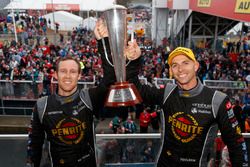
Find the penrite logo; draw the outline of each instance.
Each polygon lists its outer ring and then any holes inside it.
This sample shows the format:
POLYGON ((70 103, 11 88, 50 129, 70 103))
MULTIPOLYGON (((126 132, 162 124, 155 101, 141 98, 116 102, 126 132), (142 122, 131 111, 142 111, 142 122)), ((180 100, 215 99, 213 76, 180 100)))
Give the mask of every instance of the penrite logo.
POLYGON ((70 145, 74 144, 78 144, 83 138, 84 134, 84 129, 86 129, 86 124, 75 118, 64 118, 66 119, 62 119, 56 126, 56 128, 51 130, 51 131, 53 135, 54 136, 59 138, 59 140, 66 144, 70 145))
POLYGON ((200 127, 197 122, 192 116, 188 114, 184 114, 184 112, 178 112, 168 118, 168 123, 171 124, 171 129, 176 139, 184 143, 187 143, 191 141, 198 135, 202 134, 203 128, 204 127, 200 127))

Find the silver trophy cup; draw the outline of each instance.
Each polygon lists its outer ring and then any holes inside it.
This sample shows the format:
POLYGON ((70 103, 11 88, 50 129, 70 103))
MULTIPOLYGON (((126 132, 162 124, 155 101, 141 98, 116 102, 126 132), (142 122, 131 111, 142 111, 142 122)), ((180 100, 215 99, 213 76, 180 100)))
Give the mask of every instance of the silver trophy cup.
POLYGON ((111 85, 105 104, 107 106, 111 107, 128 106, 132 106, 141 102, 142 100, 137 90, 134 85, 126 81, 126 58, 124 55, 124 51, 127 44, 127 8, 119 5, 115 5, 110 8, 104 11, 104 17, 108 29, 110 49, 112 57, 115 74, 117 82, 113 85, 111 85))

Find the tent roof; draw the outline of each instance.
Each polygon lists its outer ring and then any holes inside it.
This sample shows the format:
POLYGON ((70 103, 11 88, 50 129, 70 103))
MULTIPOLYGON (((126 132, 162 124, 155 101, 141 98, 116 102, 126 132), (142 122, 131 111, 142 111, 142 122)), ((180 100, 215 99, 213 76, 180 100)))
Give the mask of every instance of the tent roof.
MULTIPOLYGON (((92 10, 101 11, 105 9, 113 4, 114 0, 73 0, 75 1, 67 0, 53 0, 54 9, 58 5, 69 7, 74 5, 78 5, 81 11, 87 11, 92 10)), ((24 9, 39 10, 45 10, 47 9, 47 5, 51 5, 51 0, 17 0, 9 3, 4 9, 12 9, 21 9, 26 10, 24 9)), ((64 10, 62 9, 57 9, 60 10, 64 10)))
MULTIPOLYGON (((66 20, 75 21, 82 21, 83 19, 83 18, 76 15, 72 14, 68 12, 62 11, 56 11, 55 13, 54 11, 55 20, 58 21, 68 21, 66 20)), ((43 16, 44 17, 50 16, 53 17, 53 13, 50 13, 43 16)))
POLYGON ((55 24, 53 24, 54 20, 55 18, 55 23, 58 23, 60 27, 59 29, 62 30, 71 30, 75 27, 79 27, 83 20, 84 19, 80 17, 71 13, 64 11, 57 11, 55 12, 44 15, 42 16, 48 20, 49 19, 50 19, 52 23, 52 24, 48 26, 50 26, 50 28, 55 29, 55 24))

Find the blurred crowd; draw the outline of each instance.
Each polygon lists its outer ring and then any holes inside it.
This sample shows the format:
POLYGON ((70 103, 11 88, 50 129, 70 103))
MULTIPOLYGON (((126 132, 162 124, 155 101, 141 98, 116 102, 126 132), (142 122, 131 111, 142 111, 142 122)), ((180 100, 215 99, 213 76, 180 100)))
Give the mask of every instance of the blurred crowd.
MULTIPOLYGON (((0 79, 5 80, 30 80, 37 81, 50 80, 53 74, 56 60, 60 57, 68 55, 76 56, 81 63, 83 72, 83 79, 85 76, 92 77, 94 75, 99 76, 101 71, 100 66, 101 62, 99 60, 97 53, 96 44, 96 40, 92 37, 92 33, 84 29, 80 28, 76 28, 66 34, 64 33, 57 34, 57 38, 56 45, 48 38, 47 33, 47 28, 51 23, 44 18, 40 17, 40 18, 26 16, 22 16, 17 20, 18 37, 20 42, 16 43, 15 39, 11 41, 5 40, 0 46, 1 51, 0 54, 0 79)), ((4 33, 6 32, 5 25, 7 25, 7 20, 0 29, 4 33)), ((8 34, 8 28, 7 31, 8 34)))
MULTIPOLYGON (((24 15, 16 18, 18 37, 18 43, 14 40, 5 40, 0 43, 0 80, 23 80, 43 83, 43 94, 50 94, 50 87, 54 72, 56 62, 60 57, 73 56, 77 58, 81 64, 82 74, 81 81, 93 81, 95 77, 96 83, 100 82, 103 74, 100 56, 97 49, 97 42, 92 32, 86 29, 79 27, 75 27, 71 32, 61 32, 58 24, 57 30, 56 41, 53 41, 49 36, 51 21, 41 17, 34 17, 24 15)), ((231 96, 234 102, 233 110, 241 126, 242 132, 250 132, 250 93, 249 89, 250 75, 250 52, 249 39, 245 38, 241 41, 235 42, 228 41, 225 45, 223 51, 215 53, 208 48, 201 49, 196 55, 197 59, 200 63, 199 76, 200 80, 243 81, 248 85, 248 89, 234 91, 231 96)), ((168 40, 164 38, 160 46, 155 47, 154 42, 142 34, 137 34, 136 39, 141 49, 142 57, 142 66, 138 77, 146 78, 150 84, 157 78, 169 78, 169 74, 167 60, 169 53, 172 49, 168 40)), ((115 133, 133 133, 137 132, 146 133, 151 130, 152 132, 159 131, 159 115, 154 107, 142 107, 141 109, 135 108, 126 117, 115 116, 109 124, 109 128, 115 133), (139 118, 139 122, 134 122, 135 117, 139 118)), ((144 146, 139 149, 134 142, 126 142, 120 143, 114 139, 109 143, 105 144, 106 158, 110 162, 134 162, 135 155, 140 155, 140 162, 153 162, 154 152, 152 145, 154 142, 149 140, 144 146), (125 150, 121 150, 120 145, 126 145, 125 150)), ((14 33, 13 25, 10 18, 8 18, 0 23, 0 34, 10 34, 14 33)), ((149 13, 136 13, 136 21, 149 21, 148 18, 149 13)))
MULTIPOLYGON (((47 33, 51 25, 51 21, 44 18, 26 15, 16 16, 16 24, 18 32, 18 43, 14 40, 6 40, 0 43, 0 80, 21 80, 38 81, 43 82, 45 90, 50 84, 55 68, 55 64, 58 58, 63 57, 68 55, 77 57, 81 65, 82 71, 82 81, 93 81, 94 76, 97 84, 102 77, 101 60, 97 48, 97 42, 92 32, 84 28, 79 27, 75 27, 72 31, 68 32, 58 31, 56 35, 56 41, 52 40, 47 33)), ((245 38, 237 43, 228 41, 225 45, 223 51, 215 53, 208 48, 204 48, 196 54, 197 59, 200 63, 199 76, 201 80, 243 81, 249 84, 250 76, 249 77, 250 66, 249 39, 245 38)), ((139 76, 147 79, 148 82, 152 82, 156 78, 168 78, 169 76, 167 61, 168 55, 173 48, 171 48, 168 39, 164 38, 161 45, 155 47, 154 42, 141 34, 135 36, 142 52, 142 66, 139 76)), ((0 33, 13 33, 13 27, 11 23, 11 18, 7 17, 0 25, 0 33)), ((247 101, 241 98, 250 93, 243 90, 240 98, 235 95, 235 100, 239 100, 241 104, 247 101)), ((148 13, 136 13, 137 19, 146 20, 148 13)))

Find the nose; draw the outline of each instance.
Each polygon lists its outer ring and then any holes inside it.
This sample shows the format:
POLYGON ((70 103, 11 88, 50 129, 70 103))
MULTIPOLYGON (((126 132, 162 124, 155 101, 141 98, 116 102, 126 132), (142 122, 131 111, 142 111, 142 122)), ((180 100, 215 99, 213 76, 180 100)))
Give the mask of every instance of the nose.
POLYGON ((182 65, 178 65, 178 71, 181 72, 183 70, 182 65))
POLYGON ((66 78, 70 78, 71 75, 70 72, 67 72, 65 76, 66 78))

